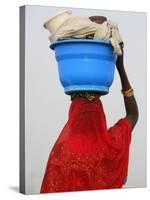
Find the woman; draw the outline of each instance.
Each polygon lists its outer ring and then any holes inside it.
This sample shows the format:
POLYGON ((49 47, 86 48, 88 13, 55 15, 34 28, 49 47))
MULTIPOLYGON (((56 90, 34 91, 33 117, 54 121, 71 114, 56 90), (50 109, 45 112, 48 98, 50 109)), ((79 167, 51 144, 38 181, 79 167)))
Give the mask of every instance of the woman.
MULTIPOLYGON (((90 91, 74 93, 71 96, 71 103, 69 112, 68 121, 60 134, 50 154, 41 188, 41 193, 54 192, 61 192, 87 190, 121 188, 125 183, 127 177, 129 154, 129 150, 131 139, 131 133, 137 123, 138 117, 138 110, 132 87, 129 82, 125 69, 123 61, 123 54, 118 57, 116 64, 117 69, 120 77, 122 88, 121 92, 123 96, 126 113, 126 116, 119 120, 115 125, 108 129, 107 126, 104 112, 101 100, 100 101, 101 94, 94 92, 88 92, 90 91)), ((95 19, 97 23, 102 23, 102 18, 98 16, 94 16, 91 20, 95 19), (100 18, 100 21, 97 19, 100 18)), ((123 43, 120 44, 123 52, 123 43)))

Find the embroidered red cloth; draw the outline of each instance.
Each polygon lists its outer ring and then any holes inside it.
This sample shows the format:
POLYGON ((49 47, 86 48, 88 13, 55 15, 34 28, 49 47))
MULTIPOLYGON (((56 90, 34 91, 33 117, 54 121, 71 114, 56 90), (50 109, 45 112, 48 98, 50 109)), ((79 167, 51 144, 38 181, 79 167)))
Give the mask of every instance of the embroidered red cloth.
POLYGON ((128 120, 125 118, 120 119, 113 127, 107 129, 106 121, 101 100, 97 97, 91 101, 89 101, 85 98, 81 97, 77 97, 71 102, 68 120, 53 147, 50 153, 45 173, 41 187, 41 193, 56 192, 78 191, 85 190, 107 189, 118 188, 122 187, 126 178, 128 169, 129 149, 131 138, 131 126, 128 120))

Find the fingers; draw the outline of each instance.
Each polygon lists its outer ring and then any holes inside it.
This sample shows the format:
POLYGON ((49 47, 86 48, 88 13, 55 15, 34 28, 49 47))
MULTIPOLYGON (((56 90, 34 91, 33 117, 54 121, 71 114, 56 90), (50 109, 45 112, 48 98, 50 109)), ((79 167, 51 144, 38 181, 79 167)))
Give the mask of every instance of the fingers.
POLYGON ((124 46, 124 42, 120 42, 119 44, 122 50, 123 50, 124 46))

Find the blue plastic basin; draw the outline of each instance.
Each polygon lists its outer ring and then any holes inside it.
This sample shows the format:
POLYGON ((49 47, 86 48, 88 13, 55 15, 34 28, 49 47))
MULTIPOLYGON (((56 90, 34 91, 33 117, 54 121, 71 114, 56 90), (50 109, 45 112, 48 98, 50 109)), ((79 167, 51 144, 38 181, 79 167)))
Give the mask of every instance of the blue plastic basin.
POLYGON ((104 94, 107 94, 112 83, 114 78, 114 74, 115 66, 117 55, 114 53, 112 45, 108 41, 91 39, 65 39, 67 40, 62 40, 54 42, 50 46, 51 49, 55 50, 55 54, 58 64, 59 78, 61 83, 64 88, 65 93, 69 94, 68 93, 76 91, 95 91, 100 92, 104 94))

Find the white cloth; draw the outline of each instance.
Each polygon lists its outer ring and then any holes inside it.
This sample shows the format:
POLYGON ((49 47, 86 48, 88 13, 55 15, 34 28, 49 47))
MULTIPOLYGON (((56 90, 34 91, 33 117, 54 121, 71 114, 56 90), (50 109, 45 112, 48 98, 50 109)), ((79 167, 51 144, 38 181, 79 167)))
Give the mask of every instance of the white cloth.
POLYGON ((121 55, 122 53, 119 43, 122 42, 122 39, 120 35, 117 23, 109 20, 104 22, 103 24, 98 24, 94 22, 91 21, 88 17, 76 16, 70 16, 70 18, 65 21, 57 30, 55 33, 50 36, 49 37, 50 41, 53 42, 57 40, 73 38, 90 38, 92 34, 93 36, 93 38, 96 39, 101 40, 105 40, 110 41, 114 49, 114 51, 117 55, 121 55))
POLYGON ((119 43, 122 42, 122 39, 120 34, 119 31, 117 23, 109 20, 107 22, 106 20, 103 24, 99 24, 99 25, 96 32, 95 33, 94 38, 100 40, 109 40, 111 43, 114 49, 114 52, 119 55, 123 54, 122 53, 122 51, 120 47, 119 43))
POLYGON ((96 34, 95 33, 97 29, 98 24, 95 24, 97 23, 91 21, 89 18, 85 17, 76 16, 72 16, 64 22, 57 30, 54 34, 49 37, 51 41, 54 41, 59 39, 72 38, 84 38, 88 35, 92 34, 96 34))

